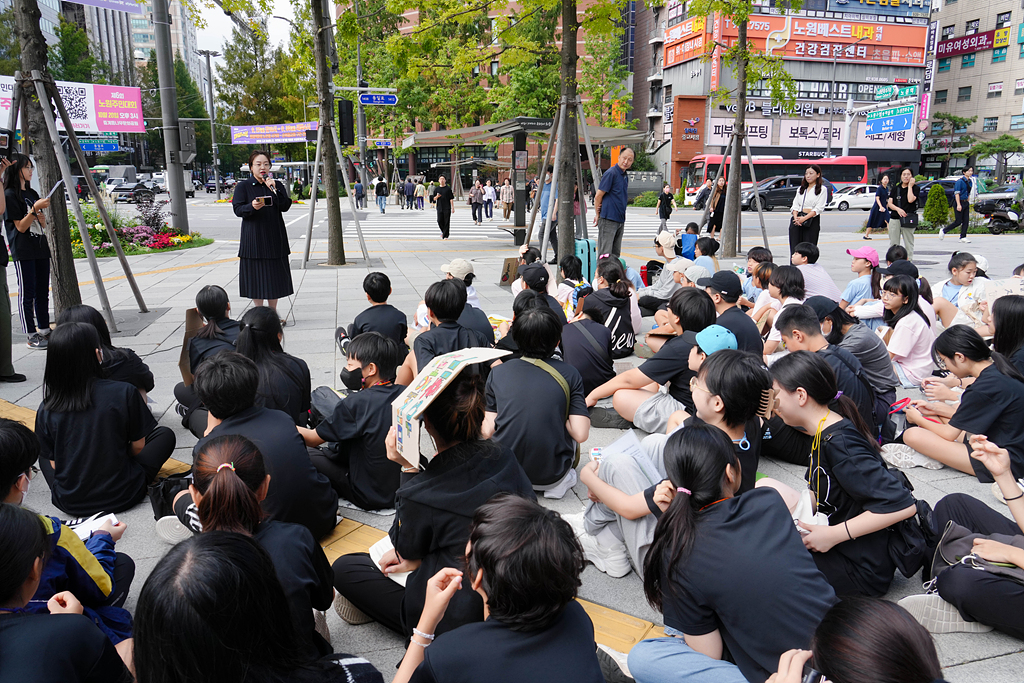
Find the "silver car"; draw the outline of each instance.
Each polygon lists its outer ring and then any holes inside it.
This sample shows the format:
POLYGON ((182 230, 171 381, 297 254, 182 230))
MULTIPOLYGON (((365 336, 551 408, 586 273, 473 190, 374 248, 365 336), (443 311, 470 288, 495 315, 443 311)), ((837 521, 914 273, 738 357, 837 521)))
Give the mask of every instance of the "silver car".
POLYGON ((833 199, 826 205, 826 210, 846 211, 850 209, 857 209, 870 210, 875 201, 875 195, 878 185, 851 185, 840 189, 833 195, 833 199))

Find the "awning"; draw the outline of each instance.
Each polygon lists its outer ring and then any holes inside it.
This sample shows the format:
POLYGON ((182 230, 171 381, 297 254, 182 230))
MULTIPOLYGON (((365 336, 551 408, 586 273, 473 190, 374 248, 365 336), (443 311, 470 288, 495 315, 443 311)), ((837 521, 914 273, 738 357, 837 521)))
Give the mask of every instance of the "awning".
MULTIPOLYGON (((417 132, 407 137, 402 144, 403 149, 418 146, 430 146, 462 144, 482 144, 510 137, 517 133, 526 132, 531 136, 549 136, 553 131, 553 119, 530 119, 518 118, 512 120, 479 126, 450 130, 417 132)), ((649 133, 642 131, 594 126, 588 126, 587 130, 591 143, 606 146, 637 145, 642 144, 649 133)), ((577 127, 580 144, 584 142, 581 129, 577 127)))

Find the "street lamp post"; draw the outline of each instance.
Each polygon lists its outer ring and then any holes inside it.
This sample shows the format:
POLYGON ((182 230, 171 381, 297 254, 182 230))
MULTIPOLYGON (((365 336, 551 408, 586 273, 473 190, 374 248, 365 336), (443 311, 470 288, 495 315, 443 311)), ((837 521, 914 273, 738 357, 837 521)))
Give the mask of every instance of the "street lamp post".
MULTIPOLYGON (((831 157, 832 151, 832 130, 834 114, 834 96, 836 87, 837 67, 837 62, 839 54, 835 53, 833 59, 833 67, 832 80, 830 86, 830 98, 829 125, 827 143, 826 157, 831 157)), ((863 36, 852 44, 856 45, 868 38, 867 36, 863 36)))
POLYGON ((215 105, 213 89, 213 78, 211 62, 211 57, 219 57, 220 53, 216 51, 204 50, 199 50, 198 53, 206 58, 207 72, 208 95, 210 104, 210 123, 213 167, 217 201, 221 201, 221 186, 219 178, 219 174, 215 128, 215 105))

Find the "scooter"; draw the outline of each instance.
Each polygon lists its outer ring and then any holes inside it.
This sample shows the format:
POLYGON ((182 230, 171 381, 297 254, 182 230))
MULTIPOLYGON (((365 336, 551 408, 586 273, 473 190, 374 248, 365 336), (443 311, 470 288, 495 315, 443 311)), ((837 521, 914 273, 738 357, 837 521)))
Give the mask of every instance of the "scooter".
POLYGON ((998 235, 1008 231, 1015 231, 1024 230, 1024 212, 1015 206, 1014 209, 996 210, 991 213, 985 215, 985 220, 988 229, 991 234, 998 235))

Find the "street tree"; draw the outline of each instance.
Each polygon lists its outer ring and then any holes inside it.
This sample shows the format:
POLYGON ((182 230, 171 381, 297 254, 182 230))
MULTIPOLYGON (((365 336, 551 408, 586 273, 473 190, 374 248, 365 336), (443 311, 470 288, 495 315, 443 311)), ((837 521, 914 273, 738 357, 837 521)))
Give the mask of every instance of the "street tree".
POLYGON ((1018 138, 1009 134, 1004 134, 993 140, 976 144, 969 150, 968 154, 975 157, 977 161, 993 156, 996 160, 996 175, 997 181, 1000 185, 1005 181, 1007 157, 1012 154, 1024 154, 1024 143, 1018 138))
MULTIPOLYGON (((174 58, 174 73, 179 115, 180 119, 204 119, 208 117, 205 98, 190 74, 179 52, 174 58)), ((161 101, 157 70, 156 60, 150 60, 148 64, 139 70, 143 97, 143 110, 145 118, 159 120, 161 116, 161 101)), ((211 139, 208 126, 205 121, 195 121, 197 144, 196 164, 209 164, 212 157, 211 139)), ((150 125, 145 136, 154 159, 164 159, 164 144, 162 132, 159 125, 150 125)))
POLYGON ((57 42, 48 48, 48 57, 51 74, 57 80, 88 83, 92 82, 93 70, 95 60, 90 53, 90 47, 87 35, 77 24, 60 15, 59 23, 56 28, 57 42))
POLYGON ((20 47, 15 25, 14 8, 11 4, 0 12, 0 75, 13 76, 20 68, 20 47))
POLYGON ((621 48, 619 36, 595 34, 586 36, 587 56, 582 59, 580 65, 581 78, 578 89, 588 96, 584 103, 584 113, 600 126, 621 127, 635 127, 635 120, 626 122, 624 117, 617 115, 628 110, 633 94, 625 87, 629 74, 627 66, 621 63, 621 48))
POLYGON ((970 152, 962 151, 954 153, 952 149, 968 149, 972 147, 975 141, 974 137, 966 133, 967 128, 977 121, 977 116, 962 117, 946 112, 938 112, 933 115, 933 134, 941 137, 938 144, 933 144, 932 148, 945 149, 945 166, 948 172, 951 157, 963 158, 970 156, 970 152))

